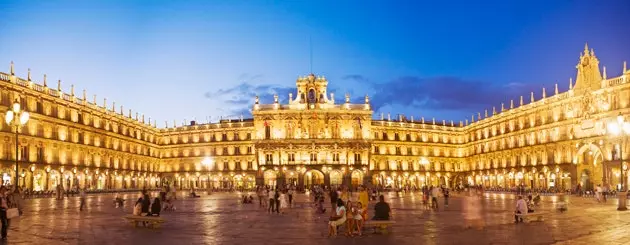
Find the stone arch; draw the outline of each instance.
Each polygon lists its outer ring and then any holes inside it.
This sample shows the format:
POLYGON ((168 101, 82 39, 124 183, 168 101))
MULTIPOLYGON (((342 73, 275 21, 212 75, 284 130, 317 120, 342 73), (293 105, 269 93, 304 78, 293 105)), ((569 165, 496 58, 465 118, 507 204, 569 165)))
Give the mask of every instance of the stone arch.
POLYGON ((325 183, 325 177, 324 173, 316 169, 312 169, 307 171, 304 173, 304 184, 308 187, 309 187, 313 185, 321 185, 325 183))
POLYGON ((595 144, 591 143, 582 145, 572 159, 572 163, 577 165, 576 170, 575 183, 580 185, 582 190, 592 190, 596 186, 605 184, 603 160, 603 152, 601 148, 595 144))
POLYGON ((267 169, 269 170, 265 170, 263 173, 264 184, 272 187, 276 185, 277 173, 278 172, 272 169, 267 169))
POLYGON ((351 172, 351 185, 354 187, 361 185, 363 185, 364 180, 363 182, 364 175, 363 171, 358 169, 356 169, 351 172))

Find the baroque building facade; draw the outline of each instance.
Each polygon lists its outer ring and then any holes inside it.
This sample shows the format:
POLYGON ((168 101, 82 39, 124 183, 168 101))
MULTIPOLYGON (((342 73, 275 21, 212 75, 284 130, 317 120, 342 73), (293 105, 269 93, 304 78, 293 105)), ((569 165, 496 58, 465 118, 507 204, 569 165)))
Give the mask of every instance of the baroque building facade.
MULTIPOLYGON (((0 174, 4 183, 13 183, 16 157, 19 164, 19 185, 36 190, 50 190, 59 185, 69 188, 109 189, 155 187, 164 184, 173 184, 181 188, 251 188, 257 185, 295 184, 302 187, 317 184, 355 186, 361 184, 389 187, 472 184, 490 187, 509 187, 524 185, 535 188, 575 188, 578 184, 587 189, 599 184, 618 185, 621 181, 621 159, 629 159, 627 137, 610 135, 609 128, 619 118, 630 115, 630 72, 625 68, 620 76, 607 78, 605 66, 600 72, 599 59, 586 46, 578 63, 575 84, 571 79, 569 90, 561 93, 557 87, 548 95, 544 88, 537 101, 532 91, 526 104, 522 96, 519 100, 459 122, 399 116, 374 115, 367 96, 359 103, 352 103, 348 94, 340 103, 327 91, 328 80, 313 74, 296 79, 296 92, 288 95, 288 103, 282 104, 276 94, 272 104, 261 104, 257 96, 252 107, 252 117, 201 124, 194 122, 185 125, 157 128, 156 123, 113 103, 97 102, 95 95, 90 101, 84 92, 77 96, 73 90, 63 92, 59 81, 56 88, 49 88, 45 77, 41 85, 34 82, 28 73, 26 80, 15 76, 12 64, 9 73, 0 73, 0 113, 4 114, 16 99, 31 115, 31 120, 19 130, 18 152, 15 151, 15 130, 4 123, 0 126, 0 174)), ((624 164, 624 175, 629 176, 624 164)))

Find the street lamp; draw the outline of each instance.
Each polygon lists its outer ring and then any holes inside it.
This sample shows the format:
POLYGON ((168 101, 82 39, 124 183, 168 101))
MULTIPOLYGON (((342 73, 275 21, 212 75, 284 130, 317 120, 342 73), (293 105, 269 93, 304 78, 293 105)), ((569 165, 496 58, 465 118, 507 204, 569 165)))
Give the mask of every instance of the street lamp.
POLYGON ((208 192, 211 188, 210 187, 210 170, 213 164, 213 161, 211 157, 206 157, 201 161, 202 165, 206 167, 208 171, 208 177, 207 184, 208 192))
POLYGON ((21 106, 17 98, 12 106, 11 110, 7 111, 5 116, 5 120, 8 125, 15 128, 15 137, 16 141, 15 142, 16 147, 15 170, 15 187, 14 192, 18 194, 19 170, 19 145, 18 140, 19 130, 21 126, 25 125, 28 122, 30 114, 27 111, 21 110, 21 106))
POLYGON ((622 137, 622 141, 619 147, 618 156, 619 154, 620 168, 620 186, 618 194, 619 199, 618 206, 617 210, 622 211, 627 210, 626 203, 627 198, 627 194, 624 189, 624 173, 623 154, 622 150, 626 139, 629 134, 630 136, 630 123, 626 122, 624 118, 620 112, 616 119, 616 122, 611 122, 608 126, 608 130, 610 134, 614 136, 618 136, 622 137))

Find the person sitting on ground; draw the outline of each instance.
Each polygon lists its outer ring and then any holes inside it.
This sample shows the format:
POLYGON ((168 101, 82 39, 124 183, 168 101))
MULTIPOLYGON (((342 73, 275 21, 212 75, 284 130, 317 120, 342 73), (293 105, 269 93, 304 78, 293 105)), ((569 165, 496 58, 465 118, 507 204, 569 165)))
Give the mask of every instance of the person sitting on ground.
POLYGON ((379 198, 379 202, 375 204, 374 211, 375 209, 375 214, 372 220, 389 220, 390 218, 391 210, 389 204, 384 201, 384 196, 380 194, 379 198))
POLYGON ((161 207, 161 203, 160 198, 158 198, 156 197, 151 205, 151 216, 160 216, 161 207))
POLYGON ((175 209, 175 208, 171 200, 172 199, 167 199, 164 206, 164 211, 174 211, 175 209))

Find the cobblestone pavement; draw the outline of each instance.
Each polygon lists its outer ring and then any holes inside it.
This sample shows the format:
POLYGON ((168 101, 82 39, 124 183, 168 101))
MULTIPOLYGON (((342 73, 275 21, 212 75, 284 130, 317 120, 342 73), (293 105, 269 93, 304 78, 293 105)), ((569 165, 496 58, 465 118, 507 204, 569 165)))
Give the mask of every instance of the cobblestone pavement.
POLYGON ((425 211, 421 204, 421 197, 416 194, 387 194, 386 199, 391 203, 395 216, 396 223, 387 235, 369 233, 361 237, 348 238, 342 236, 332 239, 326 238, 328 213, 321 215, 315 214, 309 203, 309 196, 297 195, 296 205, 285 214, 268 214, 258 208, 258 204, 242 205, 237 202, 239 193, 214 193, 210 196, 203 194, 201 198, 181 198, 175 202, 177 210, 161 214, 167 221, 161 229, 153 230, 142 228, 134 228, 121 218, 131 212, 131 205, 139 194, 125 194, 127 205, 121 209, 114 208, 112 202, 113 194, 88 195, 87 210, 78 211, 79 201, 77 197, 58 200, 50 198, 26 200, 24 216, 12 221, 9 231, 8 244, 207 244, 428 244, 605 244, 609 245, 630 243, 629 227, 630 211, 622 212, 616 211, 616 200, 610 200, 605 204, 596 203, 593 199, 571 198, 568 212, 560 213, 555 211, 557 197, 544 197, 538 211, 549 212, 544 222, 513 224, 514 196, 505 194, 486 194, 483 200, 483 216, 486 225, 482 230, 465 228, 462 213, 462 197, 451 197, 449 209, 436 211, 425 211))

